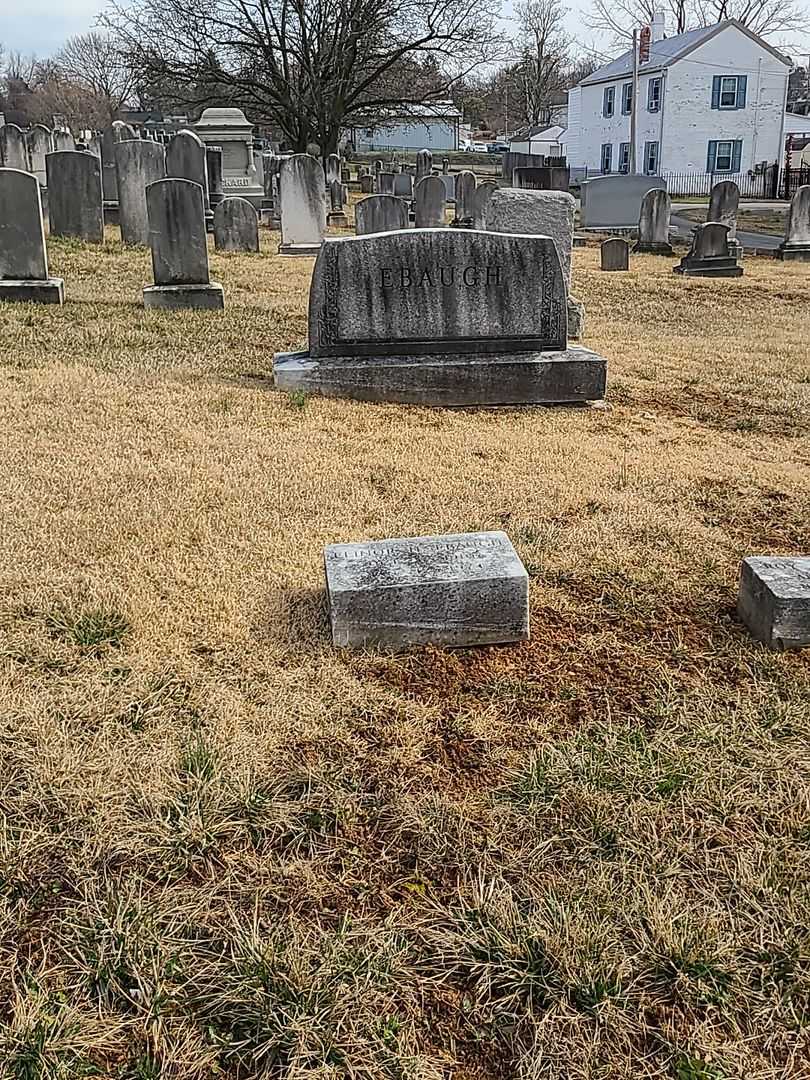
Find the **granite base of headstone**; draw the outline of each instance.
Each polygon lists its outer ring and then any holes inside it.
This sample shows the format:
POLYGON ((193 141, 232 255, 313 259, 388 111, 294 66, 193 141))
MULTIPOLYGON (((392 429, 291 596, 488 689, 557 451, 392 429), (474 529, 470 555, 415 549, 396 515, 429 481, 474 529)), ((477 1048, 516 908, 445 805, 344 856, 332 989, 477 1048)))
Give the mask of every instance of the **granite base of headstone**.
POLYGON ((620 238, 610 238, 602 243, 600 248, 601 260, 601 271, 627 271, 629 267, 629 245, 626 239, 620 238))
POLYGON ((528 575, 506 533, 499 531, 405 538, 326 546, 324 553, 325 574, 333 644, 340 648, 380 648, 398 651, 426 644, 448 647, 466 647, 526 641, 529 637, 529 602, 528 575))
POLYGON ((149 227, 149 236, 155 285, 143 289, 145 307, 151 309, 221 309, 225 306, 222 285, 210 281, 203 187, 199 184, 185 179, 168 178, 151 183, 145 190, 149 227))
POLYGON ((687 276, 720 277, 742 277, 743 271, 729 250, 728 241, 729 226, 710 222, 696 226, 692 238, 692 247, 677 266, 673 267, 673 272, 687 276))
POLYGON ((737 608, 740 619, 748 628, 754 638, 777 650, 790 649, 810 646, 810 556, 763 556, 744 558, 741 567, 737 608))
POLYGON ((776 257, 783 261, 810 261, 810 185, 804 185, 798 189, 792 198, 789 211, 784 240, 777 250, 776 257))
POLYGON ((275 355, 273 367, 274 383, 279 390, 298 390, 339 397, 441 406, 473 406, 589 402, 604 397, 607 361, 589 349, 568 345, 566 286, 557 249, 550 237, 445 229, 422 229, 325 240, 314 270, 309 303, 309 350, 275 355))
POLYGON ((49 276, 39 181, 34 174, 10 168, 0 168, 0 300, 55 304, 61 305, 64 300, 64 279, 49 276))

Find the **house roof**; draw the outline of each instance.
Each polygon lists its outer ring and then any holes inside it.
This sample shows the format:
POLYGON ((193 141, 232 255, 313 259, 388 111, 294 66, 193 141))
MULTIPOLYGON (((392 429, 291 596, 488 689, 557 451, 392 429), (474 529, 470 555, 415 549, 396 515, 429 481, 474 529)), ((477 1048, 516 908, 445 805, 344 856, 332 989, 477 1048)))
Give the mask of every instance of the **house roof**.
POLYGON ((542 126, 521 129, 510 136, 510 141, 526 141, 532 139, 547 141, 557 141, 560 135, 566 129, 560 125, 542 126))
MULTIPOLYGON (((706 27, 698 28, 650 43, 650 59, 639 65, 640 72, 665 68, 670 66, 706 41, 730 26, 736 27, 786 65, 790 65, 790 60, 737 20, 731 19, 706 27)), ((632 75, 633 65, 633 50, 629 49, 620 56, 582 80, 579 85, 589 85, 632 75)))

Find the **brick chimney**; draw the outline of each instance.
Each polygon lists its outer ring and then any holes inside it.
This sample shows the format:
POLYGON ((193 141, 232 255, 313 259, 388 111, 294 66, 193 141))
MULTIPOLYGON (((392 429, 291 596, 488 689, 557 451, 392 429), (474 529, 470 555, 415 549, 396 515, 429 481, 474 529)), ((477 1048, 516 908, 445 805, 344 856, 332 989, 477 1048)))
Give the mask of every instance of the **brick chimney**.
POLYGON ((661 40, 666 37, 666 16, 663 10, 653 11, 653 16, 651 22, 651 37, 653 42, 661 40))

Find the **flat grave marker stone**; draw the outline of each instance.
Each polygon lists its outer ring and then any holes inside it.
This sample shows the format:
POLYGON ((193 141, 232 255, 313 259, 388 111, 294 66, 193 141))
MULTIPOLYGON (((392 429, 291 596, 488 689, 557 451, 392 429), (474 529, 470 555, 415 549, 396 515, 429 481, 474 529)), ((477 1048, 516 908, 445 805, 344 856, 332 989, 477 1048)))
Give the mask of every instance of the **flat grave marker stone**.
POLYGON ((754 637, 774 649, 793 649, 810 645, 810 556, 756 556, 744 559, 741 566, 738 599, 738 615, 754 637))

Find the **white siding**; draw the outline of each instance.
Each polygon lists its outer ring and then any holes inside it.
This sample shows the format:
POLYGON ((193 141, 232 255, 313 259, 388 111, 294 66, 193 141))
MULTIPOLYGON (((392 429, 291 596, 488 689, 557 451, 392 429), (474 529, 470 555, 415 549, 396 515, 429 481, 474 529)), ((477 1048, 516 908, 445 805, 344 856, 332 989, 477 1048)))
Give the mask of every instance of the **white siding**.
MULTIPOLYGON (((599 172, 601 165, 601 148, 603 143, 610 143, 612 147, 612 171, 618 171, 620 143, 630 142, 630 116, 621 113, 623 84, 631 82, 628 77, 614 81, 581 87, 581 114, 578 147, 580 161, 575 164, 586 166, 594 173, 599 172), (602 117, 604 88, 612 85, 615 89, 614 115, 610 118, 602 117)), ((651 113, 647 111, 647 89, 650 79, 662 76, 660 71, 642 73, 639 77, 639 101, 637 109, 637 150, 636 171, 641 173, 643 166, 642 159, 645 141, 660 141, 662 111, 651 113)))
POLYGON ((568 92, 568 127, 564 135, 563 152, 566 156, 568 163, 571 167, 581 167, 586 164, 582 159, 580 121, 581 99, 582 87, 575 87, 568 92))

